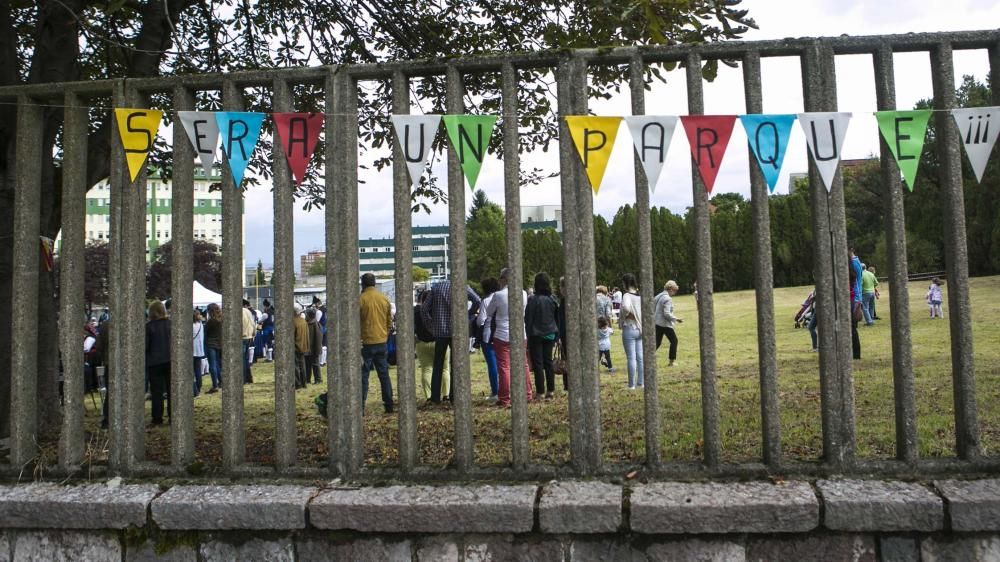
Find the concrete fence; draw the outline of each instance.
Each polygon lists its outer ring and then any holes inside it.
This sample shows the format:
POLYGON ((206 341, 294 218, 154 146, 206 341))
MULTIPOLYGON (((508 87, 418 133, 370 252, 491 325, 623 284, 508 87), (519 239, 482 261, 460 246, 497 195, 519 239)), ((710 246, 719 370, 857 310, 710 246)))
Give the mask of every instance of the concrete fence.
MULTIPOLYGON (((801 62, 805 111, 837 110, 836 56, 863 55, 872 57, 879 110, 895 109, 893 53, 929 53, 936 110, 955 106, 954 50, 988 50, 993 85, 1000 83, 1000 32, 986 31, 869 37, 848 37, 576 51, 572 52, 180 76, 0 88, 0 100, 17 102, 16 202, 11 422, 13 430, 7 474, 15 474, 36 456, 37 284, 42 105, 65 105, 63 144, 61 314, 66 398, 56 474, 74 472, 84 459, 83 378, 75 320, 83 316, 83 259, 88 99, 109 98, 115 107, 147 107, 151 96, 169 97, 171 110, 194 110, 197 91, 221 91, 223 110, 241 111, 249 87, 269 91, 275 112, 293 111, 293 88, 306 84, 322 89, 326 100, 325 163, 338 173, 326 174, 327 288, 340 313, 329 316, 332 356, 327 378, 331 400, 328 438, 329 462, 324 466, 303 466, 298 462, 291 315, 276 315, 274 465, 247 463, 239 353, 224 354, 222 408, 222 470, 233 476, 337 476, 360 479, 387 476, 404 479, 530 478, 560 474, 586 476, 621 472, 603 461, 595 329, 594 292, 593 196, 571 142, 559 143, 565 261, 566 279, 571 463, 567 466, 538 466, 529 457, 525 379, 512 376, 511 464, 499 468, 475 465, 468 355, 454 353, 454 456, 447 470, 418 464, 412 305, 406 292, 398 293, 399 466, 376 468, 365 464, 360 379, 353 375, 361 362, 358 304, 358 84, 379 80, 391 84, 393 114, 410 113, 409 81, 427 76, 444 77, 448 113, 465 113, 463 78, 482 73, 500 74, 507 244, 511 276, 511 340, 523 338, 517 95, 519 70, 540 69, 555 73, 559 116, 587 113, 588 66, 627 66, 633 114, 645 114, 644 72, 649 64, 679 63, 685 66, 689 114, 704 113, 702 63, 715 58, 741 62, 747 113, 762 113, 761 59, 793 56, 801 62)), ((881 165, 888 196, 886 224, 889 281, 894 290, 891 311, 896 440, 896 459, 873 462, 856 458, 849 305, 844 288, 848 283, 843 189, 839 175, 829 196, 812 162, 809 170, 819 326, 823 462, 798 465, 782 456, 767 188, 758 168, 750 166, 763 453, 755 462, 730 465, 722 462, 716 368, 709 212, 704 184, 695 171, 693 188, 704 450, 700 464, 665 462, 660 451, 661 420, 651 298, 642 300, 645 382, 645 472, 665 476, 750 476, 776 472, 809 475, 864 473, 919 475, 984 472, 1000 468, 1000 459, 983 457, 979 446, 959 138, 949 113, 936 113, 944 217, 956 437, 955 457, 928 460, 918 456, 902 186, 896 164, 883 142, 881 165)), ((191 389, 191 323, 173 322, 171 465, 146 461, 143 416, 144 344, 140 329, 113 330, 110 353, 110 475, 180 475, 195 460, 191 389)), ((111 312, 119 326, 142 326, 144 319, 145 174, 130 183, 119 136, 111 134, 111 312)), ((192 206, 175 203, 192 199, 194 154, 181 124, 175 121, 172 223, 174 244, 172 299, 182 303, 191 299, 192 206)), ((280 148, 273 153, 274 241, 274 302, 293 302, 293 183, 280 148)), ((454 349, 466 346, 465 188, 458 159, 449 151, 448 182, 454 349)), ((239 311, 243 285, 241 194, 223 167, 223 308, 239 311)), ((649 191, 641 166, 635 166, 640 286, 653 287, 649 191)), ((399 147, 393 150, 394 237, 400 241, 412 237, 410 183, 399 147)), ((412 245, 401 242, 395 252, 395 286, 412 286, 412 245)), ((240 324, 228 315, 223 328, 224 348, 240 349, 240 324)), ((513 347, 511 372, 523 372, 524 350, 513 347)), ((569 138, 565 122, 560 118, 560 139, 569 138)))

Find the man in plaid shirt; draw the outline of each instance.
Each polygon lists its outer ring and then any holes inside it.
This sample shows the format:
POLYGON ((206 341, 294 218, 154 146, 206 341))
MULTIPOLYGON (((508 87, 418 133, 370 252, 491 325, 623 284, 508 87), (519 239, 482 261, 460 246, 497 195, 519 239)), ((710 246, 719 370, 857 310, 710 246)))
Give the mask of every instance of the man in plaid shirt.
MULTIPOLYGON (((431 290, 430 296, 421 306, 421 319, 430 330, 435 339, 435 349, 432 373, 430 402, 441 403, 441 382, 445 356, 451 344, 451 285, 450 280, 444 280, 434 285, 431 290)), ((466 286, 467 300, 472 303, 472 307, 478 310, 481 300, 474 290, 466 286)), ((452 396, 448 395, 448 401, 452 400, 452 396)), ((455 371, 451 370, 449 376, 455 371)))

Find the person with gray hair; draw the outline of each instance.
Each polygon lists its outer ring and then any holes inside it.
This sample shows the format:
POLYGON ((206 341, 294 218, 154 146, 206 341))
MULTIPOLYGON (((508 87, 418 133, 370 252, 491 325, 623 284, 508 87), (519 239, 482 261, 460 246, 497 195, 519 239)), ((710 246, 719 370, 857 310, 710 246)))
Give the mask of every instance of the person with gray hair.
POLYGON ((672 300, 672 296, 676 294, 679 288, 675 281, 670 280, 665 284, 663 292, 656 296, 654 302, 654 315, 656 335, 656 350, 660 347, 665 334, 670 344, 668 356, 670 366, 675 365, 678 341, 674 328, 675 323, 683 323, 682 319, 673 314, 674 309, 672 300))

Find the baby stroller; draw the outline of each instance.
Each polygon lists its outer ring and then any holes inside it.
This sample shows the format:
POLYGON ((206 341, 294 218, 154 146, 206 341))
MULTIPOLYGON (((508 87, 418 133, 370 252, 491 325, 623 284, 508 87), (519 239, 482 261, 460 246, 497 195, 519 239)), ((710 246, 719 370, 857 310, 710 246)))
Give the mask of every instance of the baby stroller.
POLYGON ((810 321, 815 313, 815 291, 811 291, 794 317, 794 328, 796 329, 809 326, 810 321))

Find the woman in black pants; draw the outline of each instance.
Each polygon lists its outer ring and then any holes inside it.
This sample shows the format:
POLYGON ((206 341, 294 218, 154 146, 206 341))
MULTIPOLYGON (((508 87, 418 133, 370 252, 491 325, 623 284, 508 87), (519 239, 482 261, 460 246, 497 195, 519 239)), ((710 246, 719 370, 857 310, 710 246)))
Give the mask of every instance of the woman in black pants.
POLYGON ((149 307, 146 327, 145 350, 146 367, 149 373, 152 416, 152 425, 159 425, 163 424, 163 396, 167 395, 167 415, 170 416, 170 321, 163 303, 155 300, 149 307))
POLYGON ((532 368, 535 378, 536 399, 543 397, 548 400, 553 399, 555 377, 552 356, 552 352, 559 335, 559 327, 557 321, 559 306, 552 294, 550 278, 546 273, 542 272, 537 274, 534 280, 534 294, 528 299, 525 310, 525 325, 532 368))

